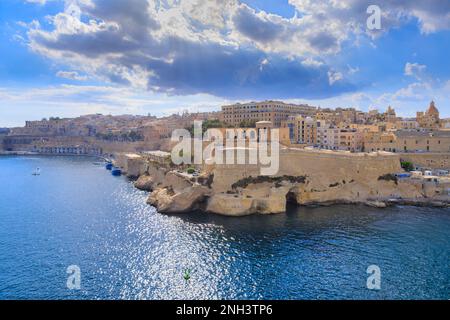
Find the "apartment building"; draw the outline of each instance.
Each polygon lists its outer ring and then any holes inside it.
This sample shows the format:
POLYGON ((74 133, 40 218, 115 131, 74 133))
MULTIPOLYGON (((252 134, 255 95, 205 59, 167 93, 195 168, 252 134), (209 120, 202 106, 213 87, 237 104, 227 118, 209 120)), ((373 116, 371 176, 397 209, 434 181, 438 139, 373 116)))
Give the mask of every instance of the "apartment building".
POLYGON ((318 121, 317 134, 317 145, 321 148, 333 150, 339 149, 339 137, 340 129, 333 126, 331 124, 324 121, 318 121))
POLYGON ((317 110, 316 108, 308 105, 287 104, 279 101, 264 101, 262 102, 254 102, 243 104, 238 103, 233 105, 223 106, 222 111, 221 120, 227 124, 237 127, 241 125, 244 122, 249 122, 270 121, 274 127, 281 127, 281 122, 285 120, 290 116, 296 115, 309 116, 313 116, 317 110))
POLYGON ((320 122, 310 117, 296 116, 289 116, 287 120, 282 121, 281 128, 288 128, 289 136, 291 143, 295 144, 316 145, 317 143, 317 129, 320 122))
POLYGON ((352 129, 341 129, 339 132, 339 149, 341 150, 345 150, 355 152, 361 151, 363 148, 363 133, 360 131, 352 129))

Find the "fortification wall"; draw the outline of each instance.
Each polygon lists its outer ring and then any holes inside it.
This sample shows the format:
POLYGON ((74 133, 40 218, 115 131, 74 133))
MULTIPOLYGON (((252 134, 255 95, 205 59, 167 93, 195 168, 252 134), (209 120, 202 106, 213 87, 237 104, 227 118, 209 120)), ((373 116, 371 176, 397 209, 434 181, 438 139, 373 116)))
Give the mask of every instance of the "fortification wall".
POLYGON ((407 161, 412 162, 416 166, 434 169, 450 169, 450 153, 403 153, 399 155, 402 161, 407 161))
MULTIPOLYGON (((301 150, 289 150, 282 150, 280 154, 280 166, 277 176, 306 176, 318 186, 328 187, 331 184, 339 183, 358 182, 369 183, 378 181, 379 177, 387 174, 401 172, 400 159, 399 155, 391 153, 357 153, 313 151, 301 150)), ((217 192, 225 192, 230 189, 231 185, 239 180, 250 176, 255 177, 260 176, 260 167, 257 165, 216 165, 212 171, 214 174, 213 190, 217 192)))

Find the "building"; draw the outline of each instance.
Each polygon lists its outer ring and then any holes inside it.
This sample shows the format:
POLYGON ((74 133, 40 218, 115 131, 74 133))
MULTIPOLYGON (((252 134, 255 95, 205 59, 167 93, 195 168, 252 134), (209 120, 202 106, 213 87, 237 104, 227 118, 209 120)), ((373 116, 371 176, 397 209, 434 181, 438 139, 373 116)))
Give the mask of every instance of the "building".
POLYGON ((400 131, 396 132, 397 141, 397 145, 396 149, 400 152, 434 152, 439 153, 446 152, 450 152, 450 131, 442 131, 400 131))
POLYGON ((317 145, 321 148, 333 150, 339 149, 339 136, 340 130, 329 123, 327 123, 324 121, 318 121, 317 134, 317 145))
POLYGON ((286 120, 281 123, 281 127, 289 129, 289 136, 292 144, 317 145, 317 129, 321 122, 310 117, 296 116, 291 116, 286 120))
POLYGON ((358 152, 362 150, 363 146, 363 133, 357 130, 351 129, 341 129, 339 132, 339 149, 341 150, 345 150, 354 152, 358 152))
POLYGON ((384 114, 384 120, 389 123, 396 123, 397 119, 396 113, 394 109, 390 106, 389 106, 387 110, 384 114))
POLYGON ((419 123, 414 119, 402 119, 397 121, 396 122, 396 128, 399 130, 411 130, 418 129, 419 127, 419 123))
POLYGON ((450 118, 445 118, 447 119, 441 119, 441 128, 445 130, 450 130, 450 118))
POLYGON ((430 152, 435 153, 446 153, 450 152, 450 131, 427 131, 402 130, 394 132, 382 132, 378 133, 374 132, 368 132, 364 134, 364 150, 368 152, 375 151, 385 151, 405 153, 426 153, 430 152))
POLYGON ((440 123, 439 112, 435 105, 434 101, 431 101, 429 108, 425 112, 417 112, 417 119, 416 119, 419 124, 420 128, 431 129, 436 129, 440 128, 440 123))
POLYGON ((255 123, 261 121, 270 121, 276 127, 280 127, 282 121, 286 120, 289 116, 295 115, 312 116, 316 113, 317 108, 306 105, 287 104, 279 101, 264 101, 262 102, 254 102, 243 104, 238 103, 233 105, 223 106, 222 111, 221 120, 225 123, 232 126, 237 127, 241 126, 242 123, 255 123))
POLYGON ((397 152, 397 138, 394 132, 365 132, 363 136, 363 150, 366 152, 384 151, 397 152))

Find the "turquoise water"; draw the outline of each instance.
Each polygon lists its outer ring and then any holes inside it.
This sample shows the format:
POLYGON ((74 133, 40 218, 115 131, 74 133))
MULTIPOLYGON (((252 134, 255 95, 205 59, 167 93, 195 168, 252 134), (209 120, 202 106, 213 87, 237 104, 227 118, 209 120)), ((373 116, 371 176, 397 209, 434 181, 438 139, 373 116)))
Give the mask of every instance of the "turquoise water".
POLYGON ((280 299, 450 299, 450 211, 446 209, 399 207, 382 210, 358 206, 340 206, 317 208, 291 208, 287 214, 230 218, 200 213, 170 216, 158 214, 153 208, 145 204, 147 194, 137 190, 123 177, 114 177, 91 158, 61 157, 0 157, 0 299, 280 299), (374 291, 366 289, 367 267, 374 264, 381 268, 381 290, 374 291), (66 268, 77 264, 81 270, 81 290, 70 291, 66 286, 67 277, 66 268), (189 282, 183 279, 184 269, 192 269, 189 282), (41 168, 41 175, 37 177, 31 175, 37 166, 41 168))

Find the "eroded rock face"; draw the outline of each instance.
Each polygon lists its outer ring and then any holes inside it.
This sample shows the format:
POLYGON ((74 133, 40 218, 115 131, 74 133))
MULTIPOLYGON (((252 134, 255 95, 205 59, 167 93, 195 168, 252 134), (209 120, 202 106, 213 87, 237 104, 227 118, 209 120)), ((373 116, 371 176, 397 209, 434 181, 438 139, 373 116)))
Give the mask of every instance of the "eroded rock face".
POLYGON ((153 190, 154 179, 151 176, 147 175, 143 175, 138 178, 138 179, 134 184, 134 185, 137 189, 145 191, 149 191, 149 192, 153 190))
POLYGON ((173 189, 167 187, 155 190, 150 195, 147 202, 157 208, 158 212, 163 213, 183 213, 198 209, 200 205, 207 195, 209 195, 209 189, 199 185, 194 185, 185 188, 185 189, 177 193, 175 193, 173 189))
POLYGON ((241 189, 239 193, 231 194, 222 193, 212 195, 208 202, 207 211, 222 215, 235 216, 241 216, 253 214, 269 214, 282 213, 286 211, 286 197, 292 186, 273 186, 272 183, 259 183, 256 185, 252 184, 248 185, 246 189, 241 189))
POLYGON ((374 156, 342 156, 336 160, 335 156, 321 155, 302 155, 299 163, 297 154, 289 154, 280 168, 284 168, 278 176, 268 177, 259 175, 257 168, 245 166, 225 166, 204 170, 199 177, 165 168, 149 166, 147 173, 136 182, 136 186, 146 190, 153 190, 148 199, 148 203, 155 206, 160 213, 178 213, 187 212, 197 209, 228 216, 240 216, 254 214, 273 214, 286 212, 286 203, 291 200, 299 205, 329 205, 337 203, 357 203, 382 208, 396 203, 434 203, 445 206, 450 202, 444 186, 438 187, 434 184, 427 184, 411 179, 398 179, 391 173, 400 171, 398 159, 379 159, 374 156))

